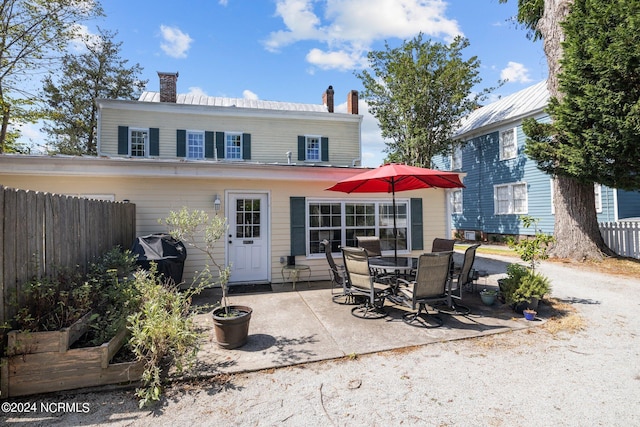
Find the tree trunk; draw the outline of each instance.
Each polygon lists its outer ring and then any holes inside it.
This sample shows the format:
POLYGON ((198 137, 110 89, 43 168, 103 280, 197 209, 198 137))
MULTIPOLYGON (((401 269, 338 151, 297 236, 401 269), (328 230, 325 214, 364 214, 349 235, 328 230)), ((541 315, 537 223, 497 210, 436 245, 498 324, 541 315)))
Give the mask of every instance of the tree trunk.
POLYGON ((595 200, 593 184, 583 184, 571 178, 559 176, 554 179, 555 227, 554 235, 556 242, 549 251, 549 255, 560 258, 567 258, 582 261, 589 259, 601 259, 605 256, 615 255, 605 244, 599 229, 595 209, 595 200))
POLYGON ((0 154, 5 152, 6 143, 8 127, 9 121, 10 109, 9 105, 2 103, 2 119, 0 127, 0 154))
MULTIPOLYGON (((572 178, 557 176, 554 181, 555 227, 554 233, 556 242, 549 252, 550 256, 579 260, 594 259, 598 260, 614 254, 606 245, 599 230, 595 209, 595 201, 593 184, 583 184, 572 178)), ((560 61, 563 53, 561 44, 564 39, 564 34, 560 25, 569 13, 573 0, 544 0, 544 13, 538 24, 544 43, 544 50, 547 58, 549 74, 547 85, 550 95, 559 99, 563 98, 558 83, 558 77, 561 67, 560 61)))

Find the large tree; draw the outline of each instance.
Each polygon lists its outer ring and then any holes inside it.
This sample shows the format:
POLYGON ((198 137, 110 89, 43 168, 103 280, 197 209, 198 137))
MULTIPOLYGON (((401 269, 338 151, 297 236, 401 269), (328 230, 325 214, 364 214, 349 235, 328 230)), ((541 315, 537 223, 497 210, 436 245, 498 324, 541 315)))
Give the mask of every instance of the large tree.
POLYGON ((43 129, 49 136, 49 140, 57 152, 65 154, 83 154, 96 155, 97 106, 95 102, 98 98, 115 99, 137 99, 147 82, 139 79, 143 69, 138 63, 128 67, 128 60, 120 58, 120 50, 122 43, 113 42, 117 33, 101 30, 97 36, 86 37, 84 41, 86 51, 77 55, 68 54, 63 57, 61 72, 57 75, 52 73, 44 79, 43 91, 46 104, 46 116, 49 120, 45 122, 43 129))
POLYGON ((389 141, 385 150, 388 154, 387 160, 423 167, 430 167, 433 156, 450 152, 453 144, 452 136, 459 120, 475 109, 490 89, 474 95, 471 91, 480 82, 479 71, 480 61, 474 56, 464 61, 462 52, 469 44, 467 39, 458 36, 450 45, 424 40, 420 33, 410 41, 404 41, 399 48, 391 48, 385 43, 386 50, 368 52, 368 56, 371 72, 365 70, 355 75, 363 82, 364 90, 361 97, 368 102, 370 112, 379 121, 382 137, 389 141))
POLYGON ((640 179, 639 135, 640 53, 637 49, 640 40, 637 33, 640 9, 637 1, 615 0, 608 2, 585 0, 519 0, 519 20, 537 37, 542 37, 549 70, 548 87, 551 97, 549 112, 553 121, 551 125, 542 125, 529 121, 525 125, 525 131, 530 137, 527 143, 527 153, 539 163, 540 168, 554 175, 555 229, 556 243, 550 252, 553 256, 580 260, 597 259, 614 254, 605 244, 599 231, 595 208, 593 186, 595 182, 618 188, 637 189, 640 179))
POLYGON ((102 14, 102 10, 97 0, 0 0, 0 111, 2 115, 0 126, 0 153, 4 152, 11 124, 15 126, 21 122, 37 119, 30 111, 29 106, 35 99, 34 90, 30 85, 34 71, 49 67, 54 61, 55 56, 64 50, 67 44, 77 33, 79 28, 78 23, 102 14))

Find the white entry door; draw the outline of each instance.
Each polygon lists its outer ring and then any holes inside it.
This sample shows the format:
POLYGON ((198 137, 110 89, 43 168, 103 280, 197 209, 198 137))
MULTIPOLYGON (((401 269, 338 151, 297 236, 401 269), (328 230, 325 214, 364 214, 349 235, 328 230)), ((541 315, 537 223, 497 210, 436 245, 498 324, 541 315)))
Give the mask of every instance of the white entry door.
POLYGON ((269 280, 269 240, 268 195, 264 193, 229 193, 228 199, 229 213, 229 235, 227 247, 231 266, 230 283, 264 282, 269 280))

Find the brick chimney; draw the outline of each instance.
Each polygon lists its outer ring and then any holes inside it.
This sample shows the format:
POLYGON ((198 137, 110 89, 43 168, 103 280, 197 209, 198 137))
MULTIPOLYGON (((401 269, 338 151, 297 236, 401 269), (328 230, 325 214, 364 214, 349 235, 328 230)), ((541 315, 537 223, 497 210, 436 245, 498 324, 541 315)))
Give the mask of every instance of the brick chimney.
POLYGON ((157 72, 160 82, 160 102, 166 102, 175 103, 177 96, 177 84, 178 72, 173 73, 167 72, 157 72))
POLYGON ((334 91, 332 86, 329 86, 325 93, 324 92, 322 100, 324 105, 326 105, 329 113, 333 113, 334 111, 334 91))
POLYGON ((351 90, 348 95, 347 100, 347 112, 351 114, 359 114, 358 111, 358 91, 354 90, 351 90))

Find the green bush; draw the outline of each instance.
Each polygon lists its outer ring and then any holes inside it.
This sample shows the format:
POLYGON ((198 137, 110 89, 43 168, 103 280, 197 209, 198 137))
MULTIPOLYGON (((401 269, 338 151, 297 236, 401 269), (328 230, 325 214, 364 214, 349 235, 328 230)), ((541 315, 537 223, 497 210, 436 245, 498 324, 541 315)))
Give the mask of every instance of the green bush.
POLYGON ((191 297, 201 289, 196 288, 181 292, 176 285, 169 285, 156 276, 156 266, 154 262, 150 271, 140 270, 134 274, 134 284, 141 297, 139 309, 128 317, 128 328, 131 333, 129 344, 137 359, 144 362, 143 386, 135 392, 140 399, 140 407, 160 399, 163 382, 170 368, 175 365, 178 374, 195 362, 201 336, 194 322, 194 313, 190 311, 191 297))
POLYGON ((514 285, 508 295, 505 295, 506 302, 510 304, 517 304, 523 302, 531 302, 532 298, 542 299, 544 295, 550 292, 551 288, 549 279, 540 273, 535 273, 531 271, 527 271, 526 274, 520 277, 519 282, 514 285))

